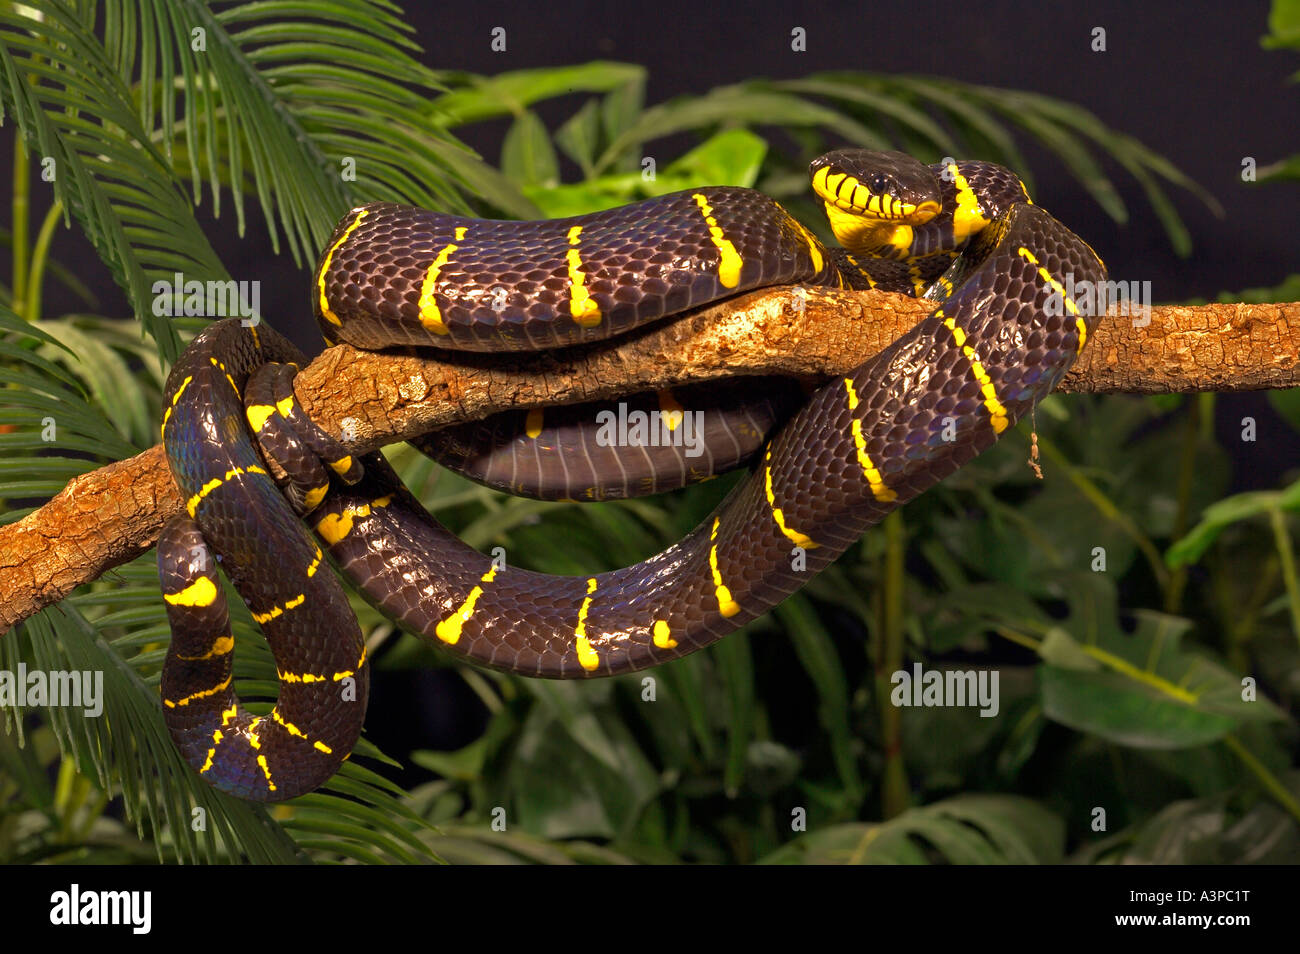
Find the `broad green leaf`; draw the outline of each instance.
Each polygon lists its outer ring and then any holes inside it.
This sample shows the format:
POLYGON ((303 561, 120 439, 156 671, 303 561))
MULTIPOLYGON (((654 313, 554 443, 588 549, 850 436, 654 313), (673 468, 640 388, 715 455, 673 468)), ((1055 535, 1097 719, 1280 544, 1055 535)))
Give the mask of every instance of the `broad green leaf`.
POLYGON ((1122 745, 1144 748, 1180 748, 1206 744, 1217 740, 1236 727, 1238 720, 1174 699, 1114 672, 1088 672, 1044 665, 1040 670, 1043 711, 1048 718, 1075 729, 1097 735, 1122 745))
POLYGON ((547 130, 536 114, 526 110, 518 116, 506 134, 502 152, 502 171, 512 180, 521 186, 545 186, 555 184, 558 180, 558 168, 557 159, 547 130))
POLYGON ((589 177, 592 173, 600 132, 601 122, 599 100, 591 99, 556 131, 555 142, 582 170, 584 177, 589 177))
POLYGON ((435 99, 428 107, 428 119, 437 125, 453 126, 511 114, 517 115, 529 106, 542 100, 577 92, 608 92, 644 78, 645 72, 642 67, 630 64, 594 61, 590 63, 567 67, 521 70, 497 74, 493 77, 462 77, 468 87, 453 90, 435 99))
POLYGON ((694 185, 729 185, 749 187, 754 184, 767 151, 766 142, 760 137, 746 129, 731 129, 721 131, 667 166, 663 172, 670 178, 690 180, 694 185))
POLYGON ((955 864, 1024 864, 1060 862, 1064 849, 1064 826, 1059 818, 1032 800, 1012 795, 965 795, 911 810, 881 824, 838 824, 799 837, 762 860, 765 864, 929 864, 931 851, 941 860, 955 864))
POLYGON ((1166 554, 1166 563, 1173 568, 1197 562, 1209 547, 1228 526, 1241 521, 1268 515, 1274 509, 1292 510, 1300 509, 1300 480, 1281 492, 1257 491, 1242 493, 1221 500, 1205 509, 1198 524, 1170 547, 1166 554))

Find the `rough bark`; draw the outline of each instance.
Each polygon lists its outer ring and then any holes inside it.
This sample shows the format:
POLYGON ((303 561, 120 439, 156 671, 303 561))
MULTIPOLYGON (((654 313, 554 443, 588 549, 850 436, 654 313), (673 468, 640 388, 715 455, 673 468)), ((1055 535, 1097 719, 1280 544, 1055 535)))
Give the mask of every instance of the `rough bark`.
MULTIPOLYGON (((343 345, 328 349, 299 374, 294 385, 307 414, 362 453, 436 427, 518 407, 575 403, 742 374, 830 375, 847 372, 909 329, 931 309, 928 303, 885 293, 781 288, 748 294, 607 344, 500 361, 499 356, 465 355, 446 362, 405 355, 376 355, 343 345)), ((1100 322, 1086 351, 1059 391, 1139 393, 1246 390, 1300 385, 1300 303, 1156 307, 1146 319, 1110 316, 1100 322)), ((136 557, 153 545, 164 522, 182 506, 159 445, 137 456, 80 476, 42 508, 0 531, 0 632, 111 568, 136 557)))

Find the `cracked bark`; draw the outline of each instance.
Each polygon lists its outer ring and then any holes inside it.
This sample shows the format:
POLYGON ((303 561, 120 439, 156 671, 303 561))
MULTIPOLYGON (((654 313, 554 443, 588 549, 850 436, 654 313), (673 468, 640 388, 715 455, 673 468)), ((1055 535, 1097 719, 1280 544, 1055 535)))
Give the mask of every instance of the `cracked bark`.
MULTIPOLYGON (((328 349, 298 375, 294 387, 306 412, 332 434, 347 434, 350 450, 363 453, 439 426, 520 407, 576 403, 743 374, 833 375, 848 371, 904 333, 930 311, 931 304, 888 293, 782 288, 750 293, 598 346, 516 357, 462 354, 445 361, 402 355, 377 355, 342 345, 328 349)), ((1142 393, 1246 390, 1300 385, 1300 303, 1155 307, 1148 323, 1114 315, 1102 319, 1087 349, 1057 390, 1065 392, 1142 393)), ((0 531, 0 632, 152 546, 166 520, 181 509, 183 501, 169 474, 161 445, 139 455, 79 476, 42 508, 0 531)))

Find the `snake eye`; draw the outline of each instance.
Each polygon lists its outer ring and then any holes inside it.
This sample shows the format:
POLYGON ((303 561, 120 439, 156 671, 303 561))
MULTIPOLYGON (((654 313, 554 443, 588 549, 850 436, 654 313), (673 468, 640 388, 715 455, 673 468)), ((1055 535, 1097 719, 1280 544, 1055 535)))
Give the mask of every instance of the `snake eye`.
POLYGON ((868 186, 872 193, 879 195, 884 193, 887 185, 885 177, 880 174, 874 174, 869 181, 868 186))

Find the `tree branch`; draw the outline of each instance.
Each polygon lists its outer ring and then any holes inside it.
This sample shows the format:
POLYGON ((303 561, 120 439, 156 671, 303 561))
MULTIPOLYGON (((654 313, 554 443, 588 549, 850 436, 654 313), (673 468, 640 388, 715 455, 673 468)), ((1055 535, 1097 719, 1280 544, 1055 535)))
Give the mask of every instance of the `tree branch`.
MULTIPOLYGON (((898 338, 929 312, 933 304, 887 293, 777 287, 747 294, 616 340, 586 348, 517 356, 458 354, 446 360, 362 352, 344 344, 328 349, 298 375, 294 387, 306 412, 332 434, 347 434, 351 450, 363 453, 444 425, 521 407, 577 403, 726 377, 769 374, 826 376, 845 373, 898 338)), ((1156 307, 1147 322, 1111 315, 1101 320, 1086 351, 1059 387, 1060 392, 1139 393, 1246 390, 1300 385, 1300 303, 1156 307)), ((46 505, 0 531, 0 632, 152 546, 166 520, 181 509, 182 499, 170 476, 161 445, 76 478, 46 505)))

